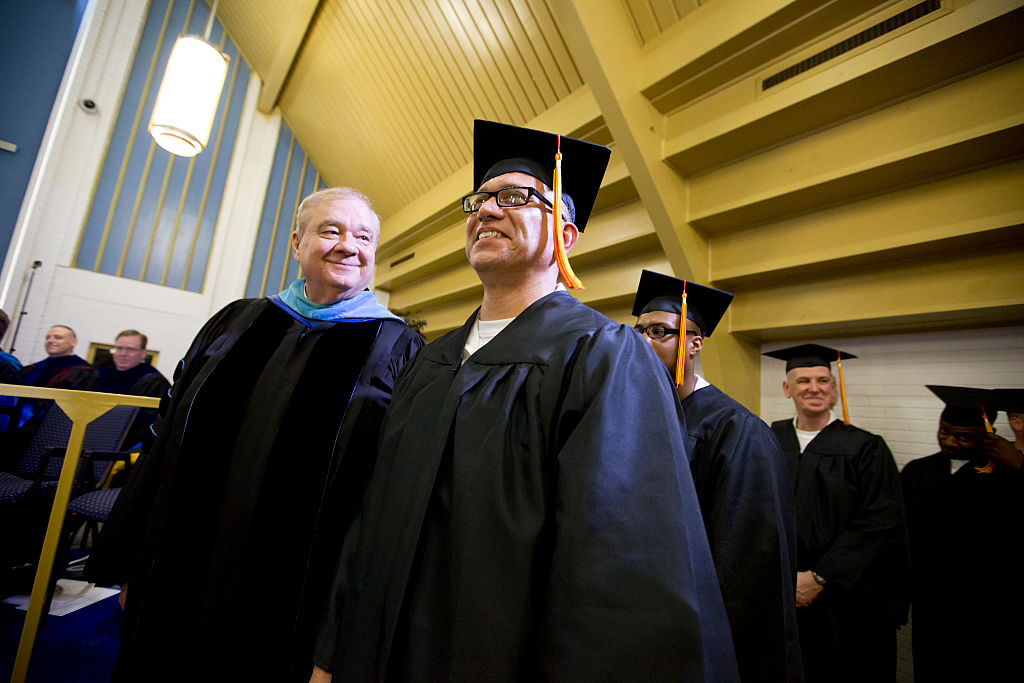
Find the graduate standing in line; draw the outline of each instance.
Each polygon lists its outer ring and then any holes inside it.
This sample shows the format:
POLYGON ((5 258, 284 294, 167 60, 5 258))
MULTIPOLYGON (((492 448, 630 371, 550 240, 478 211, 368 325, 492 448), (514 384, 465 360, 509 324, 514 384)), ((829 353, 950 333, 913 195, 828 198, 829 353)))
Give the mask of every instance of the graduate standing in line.
POLYGON ((896 669, 896 629, 906 622, 909 605, 909 563, 904 512, 898 469, 883 438, 848 424, 845 396, 842 400, 844 419, 840 419, 830 411, 836 400, 837 387, 830 362, 855 356, 813 343, 772 351, 764 355, 786 361, 785 395, 794 401, 796 417, 771 424, 786 455, 795 484, 798 542, 796 603, 805 679, 830 683, 893 680, 896 669))
POLYGON ((474 189, 461 202, 466 215, 466 255, 484 288, 482 305, 462 327, 427 345, 403 372, 383 427, 378 465, 369 487, 336 646, 322 650, 319 665, 342 681, 627 680, 730 681, 738 678, 730 633, 689 469, 683 418, 663 366, 635 331, 612 321, 574 299, 556 281, 579 285, 566 259, 591 213, 611 151, 606 147, 530 129, 477 120, 474 132, 474 189))
POLYGON ((691 468, 733 636, 741 678, 750 681, 798 682, 803 679, 795 611, 796 539, 793 487, 785 458, 774 434, 762 420, 695 372, 695 360, 732 301, 731 293, 646 270, 642 272, 632 312, 638 318, 635 326, 675 378, 675 388, 685 414, 691 468))
MULTIPOLYGON (((1011 442, 990 432, 997 408, 1014 412, 1013 394, 964 387, 928 386, 945 404, 938 425, 939 452, 907 463, 901 474, 907 513, 913 572, 912 608, 914 683, 975 680, 991 682, 1020 680, 1019 646, 1024 640, 1024 584, 1016 576, 1024 531, 1024 454, 1011 442)), ((1016 411, 1024 407, 1018 397, 1016 411)))

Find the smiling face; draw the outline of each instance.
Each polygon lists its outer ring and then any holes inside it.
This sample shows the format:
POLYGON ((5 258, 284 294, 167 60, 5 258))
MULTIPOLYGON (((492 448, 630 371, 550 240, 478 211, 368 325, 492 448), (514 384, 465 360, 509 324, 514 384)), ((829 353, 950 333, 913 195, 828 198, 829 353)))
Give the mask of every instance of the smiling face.
POLYGON ((783 383, 783 388, 787 398, 792 398, 796 407, 798 414, 808 417, 818 417, 830 411, 836 400, 835 381, 828 367, 822 366, 795 368, 787 372, 787 378, 783 383))
POLYGON ((146 348, 143 346, 141 337, 134 335, 122 335, 115 340, 115 344, 111 352, 112 359, 116 369, 119 371, 124 371, 135 367, 144 361, 147 353, 146 348))
MULTIPOLYGON (((498 207, 496 198, 491 197, 478 210, 468 216, 466 228, 466 255, 471 266, 482 278, 495 273, 514 273, 518 276, 531 275, 549 276, 553 279, 557 270, 554 257, 554 247, 551 235, 555 222, 552 210, 533 196, 526 205, 514 207, 498 207)), ((532 187, 550 200, 554 201, 554 193, 539 180, 525 173, 513 172, 494 177, 482 184, 478 191, 493 191, 508 187, 532 187)), ((563 239, 566 239, 566 252, 572 247, 578 234, 573 223, 564 223, 563 239)))
POLYGON ((72 355, 75 346, 77 342, 76 336, 69 328, 62 326, 53 326, 47 333, 45 341, 45 349, 49 357, 60 357, 72 355))
POLYGON ((376 248, 379 235, 379 224, 374 214, 364 202, 356 198, 329 196, 319 200, 309 211, 303 226, 292 235, 293 257, 300 264, 303 276, 306 280, 306 295, 311 301, 321 304, 329 304, 355 296, 367 288, 373 275, 376 248))

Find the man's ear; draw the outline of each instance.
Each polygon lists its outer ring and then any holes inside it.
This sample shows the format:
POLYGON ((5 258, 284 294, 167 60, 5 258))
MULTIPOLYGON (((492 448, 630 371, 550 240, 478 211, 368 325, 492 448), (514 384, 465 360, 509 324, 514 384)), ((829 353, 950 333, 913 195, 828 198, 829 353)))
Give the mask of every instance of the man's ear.
POLYGON ((792 398, 789 389, 788 381, 784 380, 783 379, 782 386, 783 390, 786 397, 787 398, 792 398))
POLYGON ((704 338, 701 336, 694 336, 694 337, 690 344, 689 353, 691 358, 695 357, 702 349, 704 338))
POLYGON ((569 253, 579 238, 580 232, 576 225, 572 222, 563 222, 562 229, 562 235, 565 253, 569 253))
POLYGON ((301 240, 301 238, 298 231, 294 231, 291 236, 292 248, 292 252, 293 258, 297 263, 299 260, 299 247, 301 240))

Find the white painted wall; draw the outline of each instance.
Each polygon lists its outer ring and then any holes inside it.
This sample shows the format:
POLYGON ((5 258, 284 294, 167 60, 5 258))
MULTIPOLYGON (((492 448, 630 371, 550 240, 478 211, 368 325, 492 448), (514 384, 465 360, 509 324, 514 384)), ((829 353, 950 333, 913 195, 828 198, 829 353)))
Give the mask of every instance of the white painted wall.
POLYGON ((117 332, 130 327, 148 335, 150 349, 159 352, 157 366, 168 378, 201 325, 224 304, 242 295, 280 124, 280 115, 267 116, 255 111, 260 82, 254 74, 249 80, 239 131, 221 205, 203 293, 196 293, 72 268, 71 264, 122 95, 148 5, 134 0, 93 0, 84 19, 38 159, 28 193, 30 200, 24 204, 0 280, 0 305, 13 319, 3 346, 8 348, 23 301, 26 312, 16 339, 15 355, 25 364, 44 358, 43 341, 51 324, 67 324, 78 332, 78 354, 85 356, 91 342, 112 343, 117 332), (43 264, 36 272, 28 298, 24 301, 31 263, 37 259, 43 264), (86 97, 98 103, 98 113, 88 114, 76 104, 86 97))

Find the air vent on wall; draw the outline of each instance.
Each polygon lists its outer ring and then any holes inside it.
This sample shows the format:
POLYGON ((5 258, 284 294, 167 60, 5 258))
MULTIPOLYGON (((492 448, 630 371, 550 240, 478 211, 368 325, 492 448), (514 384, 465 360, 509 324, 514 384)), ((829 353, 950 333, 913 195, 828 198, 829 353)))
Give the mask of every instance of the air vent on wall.
POLYGON ((811 69, 915 21, 940 9, 942 0, 926 0, 915 5, 846 39, 790 66, 764 79, 761 85, 763 92, 811 69))

